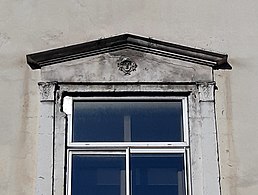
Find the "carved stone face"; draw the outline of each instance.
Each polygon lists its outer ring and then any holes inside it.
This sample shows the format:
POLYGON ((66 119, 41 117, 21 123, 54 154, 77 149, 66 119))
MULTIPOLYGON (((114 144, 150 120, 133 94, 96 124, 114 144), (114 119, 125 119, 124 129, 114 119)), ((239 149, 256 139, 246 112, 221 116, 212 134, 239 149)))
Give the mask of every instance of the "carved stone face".
POLYGON ((131 75, 132 70, 133 71, 136 71, 137 66, 135 62, 133 61, 128 57, 121 57, 118 61, 117 65, 120 71, 124 72, 124 75, 131 75))

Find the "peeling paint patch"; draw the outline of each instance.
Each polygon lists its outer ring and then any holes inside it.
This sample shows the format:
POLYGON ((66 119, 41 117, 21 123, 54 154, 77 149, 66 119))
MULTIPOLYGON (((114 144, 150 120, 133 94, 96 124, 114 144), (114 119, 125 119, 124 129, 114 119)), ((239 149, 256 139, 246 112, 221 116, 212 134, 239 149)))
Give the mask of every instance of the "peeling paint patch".
POLYGON ((0 48, 1 50, 2 46, 6 44, 10 39, 10 38, 7 33, 1 33, 0 31, 0 48))
POLYGON ((48 31, 40 38, 48 45, 53 45, 57 43, 61 43, 62 42, 61 40, 63 36, 63 32, 61 31, 48 31))
POLYGON ((76 0, 77 3, 82 7, 86 7, 87 5, 86 1, 84 0, 76 0))

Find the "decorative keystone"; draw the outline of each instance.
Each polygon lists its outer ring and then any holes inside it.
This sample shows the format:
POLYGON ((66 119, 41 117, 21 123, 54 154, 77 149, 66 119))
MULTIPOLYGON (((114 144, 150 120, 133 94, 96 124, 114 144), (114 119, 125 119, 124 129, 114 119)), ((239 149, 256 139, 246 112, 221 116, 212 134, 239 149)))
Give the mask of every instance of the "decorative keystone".
POLYGON ((118 70, 122 71, 124 74, 125 75, 131 75, 132 70, 133 71, 136 71, 137 66, 135 62, 133 61, 128 57, 120 57, 120 59, 119 59, 117 64, 118 68, 118 70))

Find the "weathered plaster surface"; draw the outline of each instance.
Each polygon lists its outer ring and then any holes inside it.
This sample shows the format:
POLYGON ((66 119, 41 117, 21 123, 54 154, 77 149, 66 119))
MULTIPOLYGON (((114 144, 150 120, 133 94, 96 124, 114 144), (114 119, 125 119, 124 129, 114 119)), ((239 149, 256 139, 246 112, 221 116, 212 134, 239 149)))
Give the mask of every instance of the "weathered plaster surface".
POLYGON ((49 66, 42 67, 42 80, 48 81, 69 82, 128 82, 126 81, 135 82, 185 82, 208 81, 212 81, 212 75, 206 73, 211 71, 211 67, 204 66, 160 56, 141 52, 134 51, 130 49, 123 49, 123 50, 75 60, 49 66), (125 73, 119 70, 118 63, 121 57, 129 57, 137 66, 136 70, 131 72, 130 75, 125 75, 125 73))
POLYGON ((48 49, 77 43, 128 32, 163 40, 220 52, 228 53, 230 61, 233 66, 233 70, 229 72, 217 71, 216 76, 217 85, 219 89, 216 93, 217 123, 218 127, 222 182, 222 192, 226 195, 256 195, 258 190, 258 170, 257 166, 258 156, 258 150, 255 149, 257 141, 258 96, 256 83, 258 83, 257 53, 258 49, 257 36, 258 32, 257 13, 258 2, 254 0, 241 1, 237 0, 222 1, 214 0, 209 1, 151 0, 112 0, 108 1, 98 0, 36 1, 26 0, 21 1, 3 0, 0 4, 0 87, 2 91, 0 98, 0 108, 2 112, 0 116, 0 130, 1 134, 0 141, 0 194, 23 195, 33 195, 35 187, 37 136, 39 113, 39 93, 37 83, 41 79, 37 71, 31 71, 25 63, 25 54, 48 49))

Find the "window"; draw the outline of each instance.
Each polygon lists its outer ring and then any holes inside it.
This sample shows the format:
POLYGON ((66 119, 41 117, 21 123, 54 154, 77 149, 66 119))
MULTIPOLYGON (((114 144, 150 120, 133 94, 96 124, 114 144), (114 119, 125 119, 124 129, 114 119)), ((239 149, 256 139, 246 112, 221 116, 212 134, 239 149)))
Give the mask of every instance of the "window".
POLYGON ((189 153, 187 103, 186 97, 163 97, 159 96, 151 97, 148 96, 140 97, 93 97, 89 98, 77 97, 64 97, 64 109, 68 115, 67 158, 67 195, 78 195, 82 194, 93 195, 140 195, 145 194, 160 195, 184 195, 189 194, 189 153))
POLYGON ((214 70, 231 68, 227 61, 227 55, 202 50, 129 34, 125 34, 66 47, 27 55, 27 61, 32 69, 41 69, 40 96, 40 124, 38 132, 38 151, 36 189, 37 195, 84 194, 85 190, 87 195, 109 194, 116 195, 160 194, 201 195, 220 195, 220 177, 218 155, 217 132, 215 117, 215 89, 214 70))

